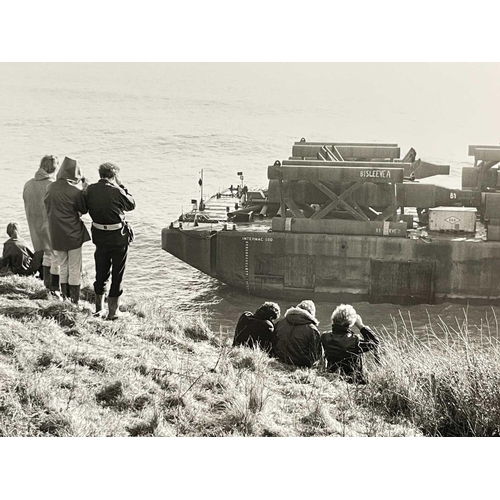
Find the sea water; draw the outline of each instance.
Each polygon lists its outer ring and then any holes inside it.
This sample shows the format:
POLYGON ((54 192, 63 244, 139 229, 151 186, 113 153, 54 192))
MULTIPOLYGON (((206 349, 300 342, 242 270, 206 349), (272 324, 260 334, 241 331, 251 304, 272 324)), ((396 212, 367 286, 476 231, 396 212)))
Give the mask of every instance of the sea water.
MULTIPOLYGON (((125 296, 143 300, 153 296, 174 311, 203 312, 215 328, 231 331, 241 311, 254 310, 264 299, 249 296, 195 270, 161 249, 161 230, 183 212, 191 209, 190 200, 201 196, 198 181, 203 168, 205 198, 240 181, 236 173, 242 171, 249 186, 267 187, 267 165, 290 157, 292 144, 304 137, 307 141, 398 142, 402 157, 412 146, 423 160, 451 165, 450 186, 460 187, 461 167, 472 165, 473 159, 467 156, 469 144, 499 144, 500 64, 334 63, 105 63, 50 63, 0 64, 0 234, 11 220, 20 222, 22 235, 30 241, 22 198, 23 183, 33 177, 44 154, 56 154, 61 162, 65 155, 77 159, 90 183, 98 181, 98 164, 110 160, 122 168, 121 179, 136 199, 137 209, 126 215, 137 235, 131 248, 124 284, 125 296)), ((451 305, 399 307, 391 304, 354 304, 366 324, 379 328, 392 325, 392 317, 411 325, 422 336, 430 317, 438 333, 440 318, 455 327, 466 316, 477 332, 485 320, 494 323, 498 308, 451 305)), ((320 329, 327 329, 334 303, 317 303, 320 329)), ((93 275, 93 244, 84 244, 84 270, 93 275)), ((294 304, 278 300, 283 311, 294 304)), ((90 226, 88 215, 83 220, 90 226)))

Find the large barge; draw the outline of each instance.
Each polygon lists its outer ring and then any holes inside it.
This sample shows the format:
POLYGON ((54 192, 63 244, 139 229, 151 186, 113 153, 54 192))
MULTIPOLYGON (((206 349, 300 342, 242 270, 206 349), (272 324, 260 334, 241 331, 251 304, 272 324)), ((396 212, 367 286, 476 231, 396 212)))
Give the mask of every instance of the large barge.
POLYGON ((437 165, 417 159, 413 148, 400 160, 400 148, 395 144, 341 143, 308 142, 303 139, 292 146, 292 157, 268 166, 268 189, 250 191, 243 185, 197 203, 193 210, 162 230, 162 248, 186 263, 219 280, 254 295, 275 298, 383 302, 406 304, 451 301, 494 303, 500 299, 500 178, 498 174, 500 146, 469 145, 469 154, 475 162, 462 170, 461 189, 447 188, 421 180, 437 175, 449 175, 449 165, 437 165))

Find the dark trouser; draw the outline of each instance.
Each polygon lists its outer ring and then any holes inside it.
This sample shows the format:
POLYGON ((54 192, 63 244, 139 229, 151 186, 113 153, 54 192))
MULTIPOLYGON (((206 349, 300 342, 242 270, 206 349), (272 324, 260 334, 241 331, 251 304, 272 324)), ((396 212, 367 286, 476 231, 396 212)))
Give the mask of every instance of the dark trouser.
POLYGON ((34 253, 34 255, 30 265, 30 269, 28 270, 28 274, 34 274, 38 273, 37 277, 43 280, 43 267, 42 263, 44 255, 44 251, 42 250, 34 253))
POLYGON ((112 279, 109 293, 109 297, 119 297, 123 291, 121 285, 125 269, 128 251, 128 246, 97 246, 94 254, 96 270, 96 280, 94 283, 94 290, 97 295, 105 295, 106 285, 111 273, 112 279))

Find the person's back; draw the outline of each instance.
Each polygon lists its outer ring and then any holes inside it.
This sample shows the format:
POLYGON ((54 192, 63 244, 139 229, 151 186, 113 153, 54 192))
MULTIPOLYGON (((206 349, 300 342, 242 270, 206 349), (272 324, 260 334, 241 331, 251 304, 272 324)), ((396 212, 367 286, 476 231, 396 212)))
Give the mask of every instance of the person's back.
POLYGON ((361 319, 352 306, 343 304, 335 309, 332 315, 332 331, 321 334, 321 341, 327 363, 327 370, 331 372, 336 372, 344 376, 348 382, 366 383, 366 378, 363 372, 362 354, 377 348, 379 342, 372 331, 362 323, 361 319), (354 325, 359 328, 362 338, 359 338, 351 329, 354 325))
POLYGON ((254 314, 248 311, 244 312, 240 317, 237 324, 233 341, 233 346, 244 345, 251 347, 257 347, 267 352, 271 352, 274 335, 274 327, 273 320, 279 317, 280 313, 280 309, 277 304, 270 302, 266 302, 260 306, 254 314))
POLYGON ((275 327, 275 338, 272 351, 273 355, 285 363, 300 367, 310 367, 321 358, 321 348, 319 331, 317 330, 318 321, 315 317, 315 307, 312 301, 303 301, 296 307, 291 308, 286 311, 285 317, 278 321, 275 327))
POLYGON ((23 198, 27 220, 34 251, 51 250, 51 244, 49 235, 48 220, 44 200, 48 186, 55 181, 53 173, 48 173, 40 167, 34 177, 25 183, 23 190, 23 198))
MULTIPOLYGON (((105 226, 112 226, 118 224, 123 224, 124 218, 124 212, 135 210, 135 201, 125 187, 107 178, 101 178, 98 182, 88 186, 86 192, 86 199, 90 217, 92 218, 93 223, 105 226)), ((96 245, 111 245, 124 246, 129 244, 129 236, 126 231, 106 230, 97 231, 93 231, 93 240, 96 245)))
POLYGON ((9 223, 7 227, 7 234, 9 235, 9 239, 4 242, 3 253, 0 266, 6 270, 21 275, 27 275, 34 274, 36 271, 32 264, 34 264, 33 260, 34 254, 26 245, 24 241, 19 237, 18 226, 16 223, 9 223))
POLYGON ((81 188, 76 185, 83 179, 80 168, 75 160, 66 157, 58 174, 57 180, 48 186, 47 193, 44 201, 47 211, 51 241, 54 250, 66 251, 80 248, 85 242, 90 240, 90 236, 81 218, 81 214, 86 214, 88 210, 86 204, 84 195, 81 188))
POLYGON ((26 216, 32 244, 34 249, 35 260, 42 260, 43 278, 46 288, 56 295, 59 293, 59 272, 60 272, 58 260, 53 250, 49 232, 49 228, 48 217, 44 201, 48 187, 55 181, 55 175, 59 165, 59 161, 56 155, 45 155, 42 159, 34 177, 25 183, 23 191, 23 198, 26 216))
POLYGON ((119 318, 119 304, 123 289, 122 282, 126 266, 129 244, 134 240, 134 234, 131 226, 125 219, 124 212, 134 210, 136 205, 133 197, 119 178, 120 167, 112 162, 107 162, 99 165, 99 172, 100 180, 96 183, 89 185, 86 190, 86 202, 92 221, 92 240, 96 247, 94 255, 96 272, 94 284, 96 315, 100 316, 103 308, 107 285, 110 275, 112 279, 108 297, 108 304, 109 308, 108 319, 113 320, 119 318))

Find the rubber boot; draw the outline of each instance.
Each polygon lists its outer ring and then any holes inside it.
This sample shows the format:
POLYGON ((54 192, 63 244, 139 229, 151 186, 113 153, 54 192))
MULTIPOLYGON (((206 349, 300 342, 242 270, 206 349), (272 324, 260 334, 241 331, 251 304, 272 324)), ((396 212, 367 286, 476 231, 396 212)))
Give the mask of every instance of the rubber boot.
POLYGON ((107 319, 110 320, 114 320, 118 319, 120 315, 119 308, 119 304, 120 298, 118 297, 112 297, 108 296, 108 307, 109 311, 107 319))
POLYGON ((70 287, 68 283, 61 283, 60 286, 63 298, 65 299, 69 299, 70 297, 70 287))
POLYGON ((69 285, 69 295, 71 299, 71 302, 75 304, 76 305, 78 305, 80 297, 80 285, 69 285))
POLYGON ((51 283, 51 279, 50 266, 43 266, 43 277, 44 285, 46 289, 50 290, 51 283))
POLYGON ((63 300, 63 298, 60 291, 59 276, 60 275, 50 274, 50 291, 52 295, 60 300, 63 300))
POLYGON ((95 313, 92 315, 95 317, 100 317, 102 313, 101 312, 103 308, 104 302, 104 295, 97 295, 96 293, 95 298, 95 313))

